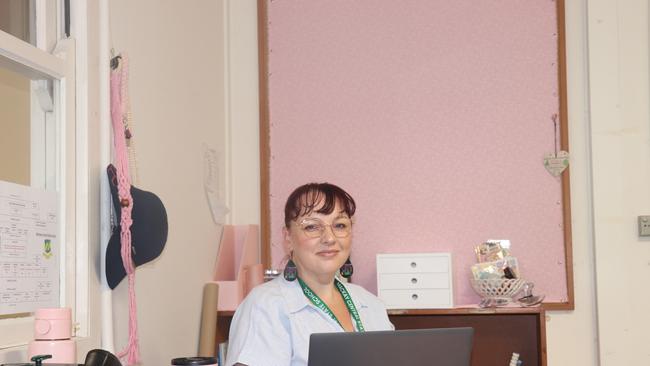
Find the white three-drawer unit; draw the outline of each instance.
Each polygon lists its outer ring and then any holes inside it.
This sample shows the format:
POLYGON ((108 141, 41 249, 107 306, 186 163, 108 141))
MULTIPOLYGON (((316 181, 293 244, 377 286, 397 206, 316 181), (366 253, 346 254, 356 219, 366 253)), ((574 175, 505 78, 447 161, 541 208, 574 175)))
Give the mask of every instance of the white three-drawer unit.
POLYGON ((418 309, 453 308, 453 292, 451 270, 451 253, 404 253, 402 254, 377 254, 377 281, 378 295, 384 302, 388 309, 418 309))

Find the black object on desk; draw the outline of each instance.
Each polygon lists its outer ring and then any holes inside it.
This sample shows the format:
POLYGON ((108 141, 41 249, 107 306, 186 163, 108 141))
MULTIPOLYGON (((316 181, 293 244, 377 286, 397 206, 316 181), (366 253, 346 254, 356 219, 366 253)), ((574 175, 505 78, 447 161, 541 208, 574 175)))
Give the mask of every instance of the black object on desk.
POLYGON ((47 363, 43 364, 42 361, 53 357, 50 355, 37 355, 32 357, 31 360, 35 363, 25 363, 3 364, 1 366, 77 366, 122 366, 118 358, 110 352, 100 349, 94 349, 87 353, 84 364, 77 364, 47 363))
POLYGON ((93 349, 87 353, 85 361, 83 366, 122 366, 119 360, 116 356, 109 352, 105 350, 101 349, 93 349))

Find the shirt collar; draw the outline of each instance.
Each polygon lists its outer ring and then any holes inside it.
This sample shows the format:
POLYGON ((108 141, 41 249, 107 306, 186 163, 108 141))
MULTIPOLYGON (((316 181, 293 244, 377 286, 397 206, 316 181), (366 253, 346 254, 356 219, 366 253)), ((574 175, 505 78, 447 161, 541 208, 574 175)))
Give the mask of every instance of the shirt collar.
POLYGON ((297 312, 310 305, 309 301, 303 293, 301 288, 297 280, 293 281, 288 281, 283 278, 278 278, 281 283, 281 290, 284 298, 287 304, 289 312, 293 313, 297 312))
MULTIPOLYGON (((309 300, 304 294, 297 280, 295 281, 288 281, 281 277, 280 277, 282 293, 286 301, 290 313, 295 313, 309 306, 313 306, 309 300)), ((345 282, 341 281, 341 282, 349 293, 356 307, 360 310, 368 307, 368 306, 364 298, 354 291, 350 291, 350 287, 345 282)))

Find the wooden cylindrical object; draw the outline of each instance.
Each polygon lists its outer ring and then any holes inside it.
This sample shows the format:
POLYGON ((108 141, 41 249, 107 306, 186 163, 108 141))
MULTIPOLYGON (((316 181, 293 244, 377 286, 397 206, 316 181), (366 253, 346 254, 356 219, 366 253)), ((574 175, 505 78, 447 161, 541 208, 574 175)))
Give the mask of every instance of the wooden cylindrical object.
POLYGON ((217 317, 218 289, 218 284, 213 282, 209 282, 204 285, 203 294, 200 332, 198 356, 201 357, 216 357, 216 349, 217 317))

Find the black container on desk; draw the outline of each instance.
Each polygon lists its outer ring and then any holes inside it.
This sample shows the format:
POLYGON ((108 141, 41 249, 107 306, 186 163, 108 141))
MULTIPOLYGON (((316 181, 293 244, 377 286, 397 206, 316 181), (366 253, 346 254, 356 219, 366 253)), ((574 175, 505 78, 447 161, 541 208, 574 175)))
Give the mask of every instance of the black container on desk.
POLYGON ((218 366, 217 358, 213 357, 188 357, 184 358, 178 358, 172 359, 171 364, 175 366, 218 366))

